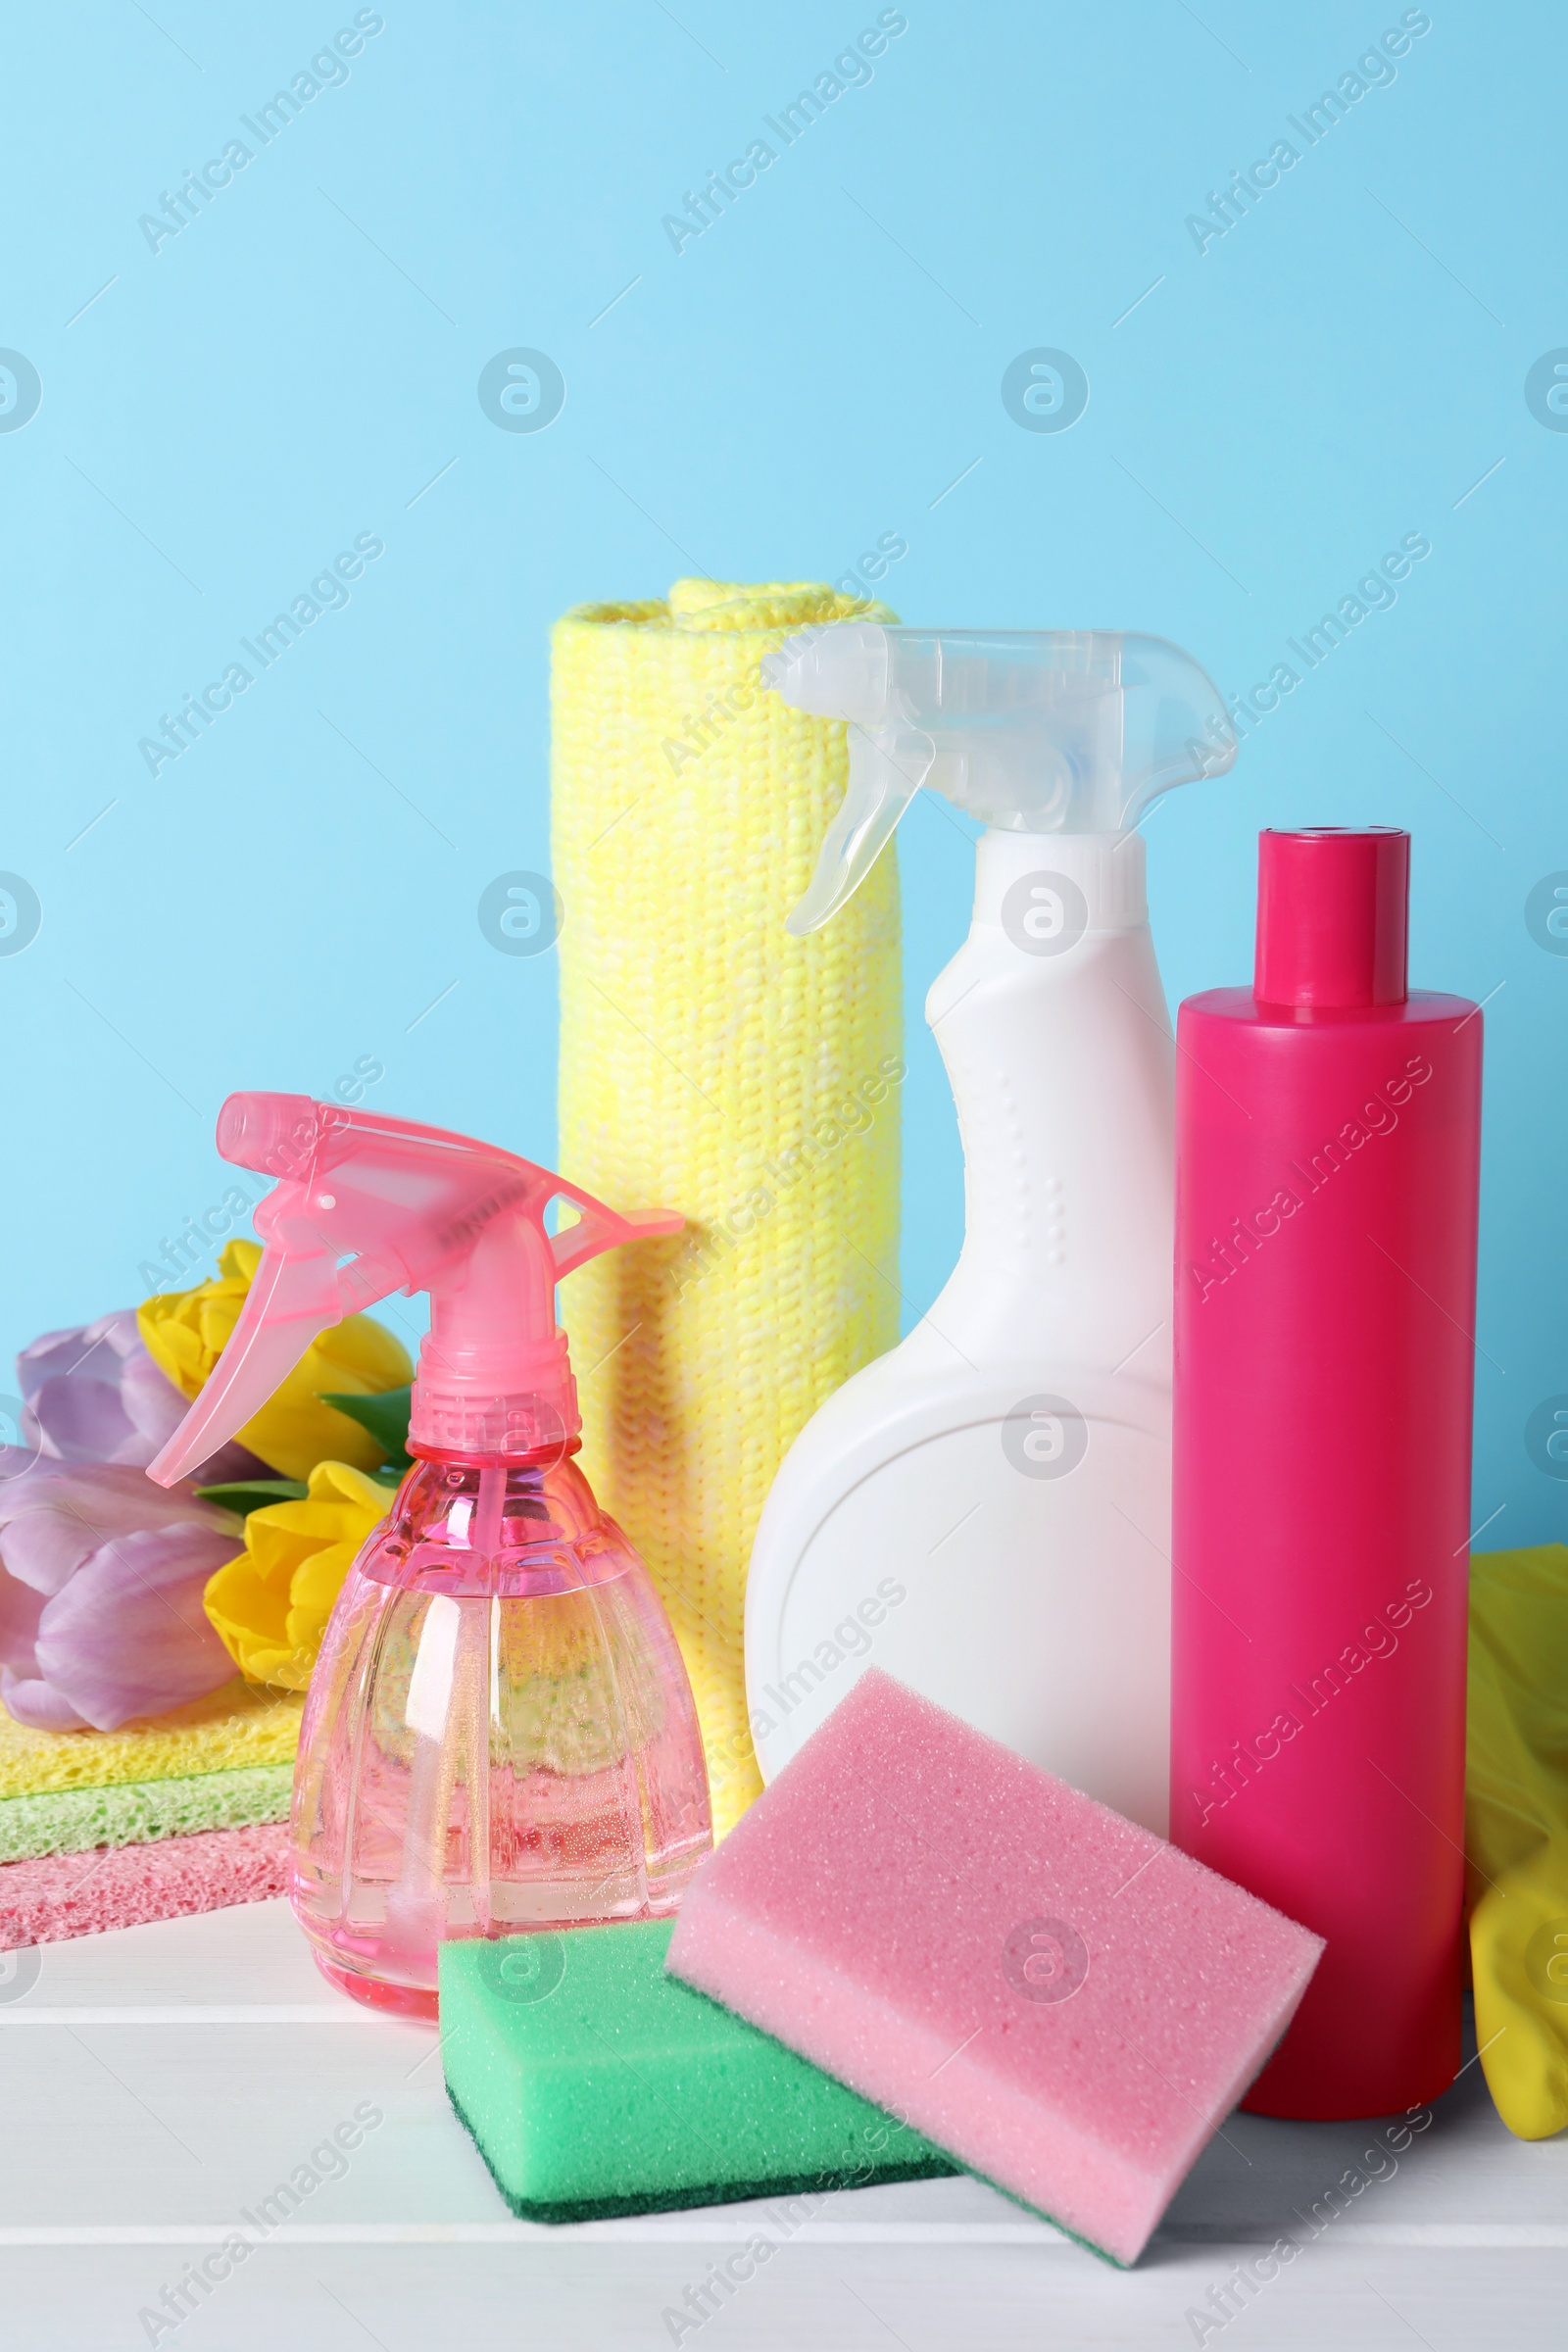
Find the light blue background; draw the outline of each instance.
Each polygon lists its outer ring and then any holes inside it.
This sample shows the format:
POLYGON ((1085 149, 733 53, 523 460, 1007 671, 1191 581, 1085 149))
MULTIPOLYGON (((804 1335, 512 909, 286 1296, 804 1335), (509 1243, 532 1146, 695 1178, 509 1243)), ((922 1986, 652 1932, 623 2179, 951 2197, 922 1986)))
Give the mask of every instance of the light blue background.
MULTIPOLYGON (((1567 964, 1526 932, 1530 887, 1567 862, 1561 631, 1568 442, 1526 410, 1527 368, 1568 338, 1560 119, 1568 22, 1554 6, 1434 6, 1430 30, 1241 221, 1200 254, 1185 219, 1277 139, 1405 11, 1390 5, 908 6, 906 31, 710 228, 677 255, 660 222, 878 16, 858 0, 446 8, 388 0, 382 32, 179 234, 151 251, 137 220, 239 129, 356 12, 327 0, 254 8, 55 4, 9 20, 3 142, 9 251, 0 336, 42 375, 39 413, 0 442, 6 533, 1 861, 38 892, 42 930, 0 967, 7 1066, 3 1348, 139 1297, 138 1267, 232 1181, 211 1144, 217 1105, 235 1085, 326 1093, 363 1056, 384 1064, 372 1107, 479 1132, 546 1160, 554 1151, 555 957, 496 954, 475 917, 493 876, 547 865, 547 626, 577 600, 662 593, 672 576, 839 577, 886 533, 908 542, 881 588, 910 621, 1146 628, 1193 648, 1228 690, 1249 688, 1406 532, 1426 533, 1432 557, 1251 734, 1233 777, 1174 795, 1149 826, 1154 925, 1170 999, 1250 974, 1255 832, 1263 824, 1392 821, 1415 832, 1414 979, 1489 1001, 1477 1518, 1488 1545, 1568 1533, 1568 1491, 1530 1464, 1522 1434, 1531 1408, 1568 1384, 1562 1230, 1567 964), (386 553, 191 749, 152 778, 136 745, 363 531, 386 553), (1090 406, 1069 432, 1022 431, 998 396, 1005 365, 1032 346, 1064 347, 1088 370, 1090 406), (548 431, 498 431, 475 398, 485 361, 519 344, 553 355, 568 392, 548 431)), ((910 1041, 903 1286, 913 1313, 944 1279, 959 1242, 962 1185, 950 1100, 919 1005, 966 925, 970 860, 923 795, 901 832, 910 1041)))

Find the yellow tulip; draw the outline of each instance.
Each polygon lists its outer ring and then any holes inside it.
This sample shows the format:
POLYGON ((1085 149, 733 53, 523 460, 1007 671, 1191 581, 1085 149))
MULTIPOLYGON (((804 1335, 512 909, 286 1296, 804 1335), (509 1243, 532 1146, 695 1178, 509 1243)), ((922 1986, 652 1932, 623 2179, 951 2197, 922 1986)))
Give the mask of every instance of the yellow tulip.
MULTIPOLYGON (((368 1433, 343 1413, 319 1401, 321 1394, 369 1395, 401 1387, 412 1379, 413 1364, 400 1343, 377 1322, 357 1313, 319 1335, 265 1406, 236 1434, 240 1442, 282 1476, 305 1480, 318 1462, 329 1459, 367 1471, 380 1463, 382 1452, 368 1433)), ((223 1248, 218 1276, 186 1292, 152 1297, 138 1308, 138 1330, 156 1364, 188 1399, 197 1396, 237 1322, 263 1251, 259 1243, 235 1238, 223 1248)))
POLYGON ((245 1552, 217 1570, 205 1586, 204 1604, 210 1620, 247 1680, 293 1691, 307 1689, 330 1612, 355 1555, 392 1504, 393 1493, 344 1462, 322 1461, 311 1470, 308 1496, 255 1509, 245 1519, 245 1552))

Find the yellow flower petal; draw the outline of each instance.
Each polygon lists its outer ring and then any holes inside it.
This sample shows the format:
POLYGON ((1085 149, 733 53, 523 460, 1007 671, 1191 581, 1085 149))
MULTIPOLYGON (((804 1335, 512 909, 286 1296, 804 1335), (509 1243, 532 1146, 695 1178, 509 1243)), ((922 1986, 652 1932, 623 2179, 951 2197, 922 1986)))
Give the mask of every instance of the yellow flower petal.
MULTIPOLYGON (((369 1434, 348 1416, 319 1401, 322 1394, 368 1395, 399 1387, 412 1380, 412 1362, 400 1343, 378 1323, 356 1314, 318 1336, 268 1403, 237 1434, 240 1441, 280 1475, 304 1479, 326 1457, 368 1471, 382 1459, 381 1450, 369 1434)), ((197 1396, 234 1329, 263 1252, 259 1243, 235 1238, 223 1248, 218 1276, 188 1292, 153 1297, 138 1309, 138 1330, 156 1363, 188 1399, 197 1396)))
POLYGON ((208 1581, 203 1600, 210 1618, 227 1629, 281 1637, 285 1628, 288 1591, 257 1573, 250 1556, 244 1553, 216 1572, 208 1581))
POLYGON ((208 1616, 247 1679, 302 1691, 308 1685, 331 1610, 354 1559, 392 1505, 392 1493, 350 1464, 327 1459, 312 1468, 307 1497, 266 1506, 248 1515, 245 1528, 246 1552, 214 1573, 203 1596, 208 1616))
POLYGON ((276 1583, 285 1594, 293 1572, 312 1545, 312 1532, 308 1522, 304 1528, 295 1528, 280 1516, 296 1507, 288 1503, 282 1503, 250 1513, 247 1518, 247 1546, 257 1574, 270 1584, 276 1583))
POLYGON ((309 1475, 309 1494, 306 1502, 276 1506, 283 1509, 315 1509, 322 1506, 344 1508, 356 1522, 369 1512, 375 1519, 385 1515, 390 1507, 390 1491, 342 1458, 323 1459, 309 1475))
POLYGON ((361 1543, 351 1540, 321 1546, 302 1562, 290 1585, 289 1632, 292 1640, 306 1640, 310 1622, 322 1629, 361 1543))
POLYGON ((248 1558, 242 1555, 210 1578, 204 1598, 209 1618, 248 1680, 304 1690, 309 1670, 297 1678, 280 1676, 276 1668, 288 1657, 287 1591, 257 1576, 248 1558))

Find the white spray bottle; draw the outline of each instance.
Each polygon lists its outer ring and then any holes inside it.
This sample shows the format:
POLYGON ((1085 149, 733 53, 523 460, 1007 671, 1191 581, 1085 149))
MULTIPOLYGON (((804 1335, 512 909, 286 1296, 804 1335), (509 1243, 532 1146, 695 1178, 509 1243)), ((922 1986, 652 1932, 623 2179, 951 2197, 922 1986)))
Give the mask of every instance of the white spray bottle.
POLYGON ((799 710, 850 720, 850 784, 791 930, 818 928, 860 883, 921 784, 984 820, 970 936, 931 988, 926 1004, 956 1098, 965 1160, 965 1239, 956 1268, 930 1310, 898 1348, 852 1378, 814 1414, 784 1462, 762 1514, 750 1566, 744 1640, 752 1729, 764 1777, 775 1775, 872 1659, 1037 1764, 1162 1835, 1167 1827, 1173 1040, 1148 924, 1141 813, 1167 787, 1229 769, 1237 745, 1221 694, 1192 659, 1165 640, 1109 632, 941 632, 847 622, 803 633, 767 660, 763 677, 799 710))

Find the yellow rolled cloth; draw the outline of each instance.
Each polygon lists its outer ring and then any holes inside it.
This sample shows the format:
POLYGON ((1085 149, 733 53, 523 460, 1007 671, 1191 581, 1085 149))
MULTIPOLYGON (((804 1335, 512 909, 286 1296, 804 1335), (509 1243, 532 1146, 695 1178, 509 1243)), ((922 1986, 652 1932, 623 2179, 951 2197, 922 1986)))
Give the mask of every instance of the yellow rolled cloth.
POLYGON ((1552 1544, 1471 1557, 1466 1846, 1477 2038, 1490 2087, 1503 2121, 1522 2138, 1544 2138, 1568 2126, 1568 1546, 1552 1544))
POLYGON ((571 1276, 561 1293, 585 1421, 583 1466, 602 1502, 646 1558, 687 1661, 705 1740, 717 1836, 734 1823, 760 1787, 746 1710, 742 1648, 745 1576, 759 1514, 787 1447, 825 1396, 897 1340, 901 1004, 898 880, 888 856, 829 926, 804 940, 784 930, 848 780, 844 725, 799 713, 760 686, 760 662, 799 628, 835 619, 895 620, 891 612, 813 584, 744 586, 678 580, 667 601, 578 607, 553 634, 552 874, 561 898, 561 1172, 619 1209, 670 1207, 689 1220, 683 1236, 610 1251, 571 1276))

